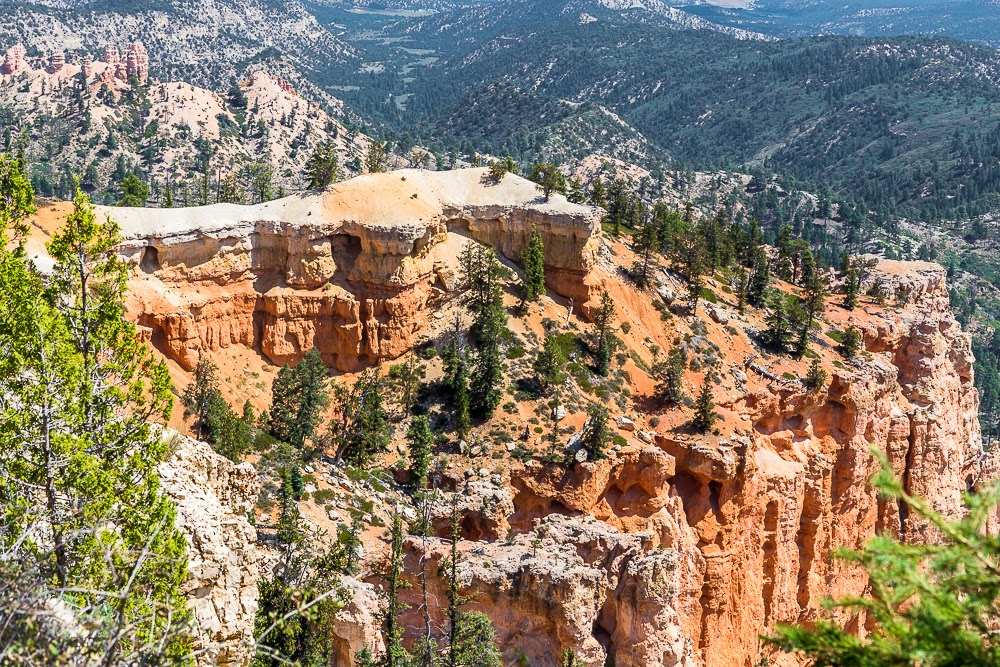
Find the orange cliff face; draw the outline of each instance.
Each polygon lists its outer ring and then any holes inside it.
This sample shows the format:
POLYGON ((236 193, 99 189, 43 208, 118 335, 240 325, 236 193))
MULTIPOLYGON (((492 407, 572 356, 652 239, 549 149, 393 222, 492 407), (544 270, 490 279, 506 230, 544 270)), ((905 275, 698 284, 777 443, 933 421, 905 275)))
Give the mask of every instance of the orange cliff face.
POLYGON ((294 362, 315 346, 330 366, 346 371, 400 356, 410 348, 415 333, 427 323, 430 303, 455 288, 461 251, 470 238, 493 246, 501 256, 517 262, 534 226, 546 242, 546 276, 553 291, 583 302, 589 297, 586 279, 595 252, 600 210, 571 204, 558 195, 545 203, 534 184, 511 174, 494 186, 484 180, 486 169, 447 172, 402 171, 364 176, 340 183, 323 192, 298 195, 256 206, 219 205, 181 209, 101 209, 120 224, 126 240, 120 250, 137 268, 129 289, 129 316, 147 330, 155 346, 190 371, 201 353, 239 345, 255 348, 276 365, 294 362))
MULTIPOLYGON (((718 434, 700 435, 690 432, 680 411, 657 411, 658 426, 644 432, 641 414, 637 432, 650 442, 631 441, 608 461, 578 464, 567 472, 534 461, 511 472, 512 513, 507 519, 515 532, 529 532, 558 515, 595 518, 625 533, 652 533, 648 555, 664 549, 676 555, 664 595, 653 607, 669 610, 687 644, 648 641, 649 623, 635 623, 644 616, 625 600, 609 600, 595 618, 618 665, 700 664, 708 667, 753 666, 766 656, 772 665, 798 665, 794 657, 777 653, 758 639, 780 624, 806 623, 819 619, 824 598, 864 594, 868 582, 861 572, 830 557, 836 547, 859 548, 877 532, 886 531, 911 540, 933 540, 933 534, 902 505, 879 497, 867 482, 879 468, 871 449, 883 450, 907 489, 947 515, 961 512, 961 495, 997 477, 997 456, 984 453, 978 421, 978 394, 973 385, 971 342, 949 311, 944 268, 928 263, 881 262, 877 269, 892 292, 906 294, 907 305, 895 309, 866 304, 849 313, 832 302, 825 317, 834 330, 853 323, 864 332, 867 353, 852 361, 841 360, 827 336, 818 335, 812 347, 830 376, 822 390, 810 391, 795 379, 809 364, 778 356, 747 362, 740 324, 751 331, 763 325, 759 318, 737 316, 725 297, 709 309, 720 317, 705 317, 705 338, 726 344, 715 399, 723 418, 718 434)), ((864 621, 842 617, 838 620, 863 632, 864 621)), ((595 655, 596 644, 580 644, 595 655)))

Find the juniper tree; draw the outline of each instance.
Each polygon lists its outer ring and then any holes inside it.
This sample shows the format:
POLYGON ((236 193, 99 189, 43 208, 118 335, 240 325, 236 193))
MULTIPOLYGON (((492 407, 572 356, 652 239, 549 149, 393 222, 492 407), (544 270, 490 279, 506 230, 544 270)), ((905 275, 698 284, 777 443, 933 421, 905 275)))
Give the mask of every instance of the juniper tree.
POLYGON ((568 191, 567 198, 571 203, 582 204, 586 203, 587 199, 587 193, 582 182, 579 178, 573 177, 568 181, 568 191))
POLYGON ((44 277, 25 256, 18 231, 32 192, 21 172, 10 160, 0 159, 0 218, 6 225, 0 243, 0 364, 0 472, 4 526, 0 534, 0 644, 3 654, 28 664, 47 664, 56 656, 73 656, 75 661, 112 666, 184 659, 191 653, 184 624, 189 617, 180 588, 187 571, 185 538, 175 524, 175 506, 161 490, 157 469, 170 450, 150 423, 168 419, 172 405, 169 374, 164 364, 155 360, 125 316, 124 296, 128 270, 113 250, 121 241, 117 226, 110 220, 99 222, 87 197, 77 190, 70 215, 46 247, 55 264, 44 277), (51 623, 50 600, 63 600, 75 631, 51 623))
POLYGON ((171 182, 170 183, 169 179, 165 185, 164 193, 164 197, 160 207, 164 208, 172 208, 174 205, 174 200, 171 182))
POLYGON ((545 280, 544 263, 545 259, 543 242, 541 236, 532 224, 529 241, 522 255, 522 264, 525 276, 522 286, 522 295, 525 302, 537 301, 545 292, 545 280))

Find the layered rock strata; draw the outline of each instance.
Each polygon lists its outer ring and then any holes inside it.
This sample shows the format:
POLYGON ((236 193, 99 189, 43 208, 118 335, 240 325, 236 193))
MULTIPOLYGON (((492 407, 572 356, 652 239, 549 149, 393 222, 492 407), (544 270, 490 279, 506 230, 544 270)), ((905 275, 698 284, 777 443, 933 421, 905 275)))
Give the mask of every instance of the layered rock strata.
POLYGON ((588 299, 587 275, 596 255, 601 210, 569 203, 558 194, 546 203, 534 183, 510 174, 497 185, 486 181, 486 169, 445 172, 410 170, 363 176, 333 186, 326 192, 298 195, 256 206, 219 205, 184 209, 104 209, 119 223, 126 239, 120 250, 136 267, 129 302, 131 316, 148 331, 155 345, 187 369, 192 369, 202 351, 241 345, 257 348, 274 364, 294 362, 315 345, 328 364, 344 371, 398 356, 408 349, 429 315, 428 303, 454 286, 460 252, 469 239, 492 245, 507 260, 518 261, 534 227, 545 243, 546 278, 552 291, 581 302, 588 299))

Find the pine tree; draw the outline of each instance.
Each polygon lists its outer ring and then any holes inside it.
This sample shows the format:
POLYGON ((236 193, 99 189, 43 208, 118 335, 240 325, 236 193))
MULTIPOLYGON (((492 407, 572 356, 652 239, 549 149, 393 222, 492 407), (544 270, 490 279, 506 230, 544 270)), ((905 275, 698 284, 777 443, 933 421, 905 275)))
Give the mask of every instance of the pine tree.
POLYGON ((715 424, 719 417, 715 410, 710 378, 707 374, 695 403, 695 413, 692 421, 692 425, 698 432, 705 433, 709 431, 715 424))
POLYGON ((421 489, 426 486, 432 453, 432 447, 434 439, 428 418, 424 414, 413 418, 411 425, 407 433, 409 460, 409 471, 415 487, 421 489))
POLYGON ((330 404, 326 386, 328 372, 323 363, 321 354, 313 347, 294 367, 284 366, 279 372, 272 385, 272 402, 270 416, 270 430, 274 437, 299 449, 303 449, 308 441, 314 437, 323 409, 330 404))
POLYGON ((802 295, 801 307, 805 317, 801 328, 796 347, 796 353, 800 359, 808 349, 809 336, 815 323, 816 318, 824 312, 825 306, 825 300, 827 296, 826 284, 822 274, 819 270, 815 269, 804 279, 805 285, 802 295))
POLYGON ((602 208, 607 208, 608 203, 607 198, 607 191, 604 187, 604 182, 599 175, 594 179, 594 183, 590 187, 590 191, 587 196, 587 202, 592 206, 596 206, 602 208))
POLYGON ((388 415, 384 406, 382 392, 382 381, 377 372, 370 370, 361 375, 350 390, 338 387, 338 399, 337 411, 339 415, 330 429, 334 436, 338 460, 343 459, 358 465, 368 464, 377 454, 387 449, 391 441, 388 415))
POLYGON ((537 184, 539 189, 542 190, 545 201, 549 201, 553 193, 556 192, 566 195, 566 179, 560 171, 558 167, 552 163, 548 162, 544 163, 538 163, 534 165, 528 179, 537 184))
POLYGON ((863 345, 863 338, 860 330, 853 326, 849 326, 842 334, 843 338, 837 349, 844 358, 850 359, 854 358, 863 345))
POLYGON ((171 182, 168 180, 165 186, 164 197, 161 206, 163 208, 173 208, 174 202, 172 187, 171 182))
POLYGON ((845 295, 843 305, 848 310, 852 310, 857 307, 860 288, 860 274, 857 268, 852 268, 847 271, 845 279, 845 295))
POLYGON ((386 143, 378 140, 373 140, 369 146, 366 156, 365 163, 365 167, 369 173, 376 173, 385 172, 387 165, 387 148, 386 143))
POLYGON ((391 532, 391 542, 390 559, 386 575, 387 585, 387 605, 385 613, 386 643, 386 651, 384 662, 385 667, 405 667, 409 664, 411 657, 403 645, 403 629, 399 619, 402 612, 408 607, 399 600, 399 591, 407 585, 403 578, 403 543, 404 537, 403 522, 401 517, 398 513, 393 516, 391 532))
POLYGON ((661 245, 660 231, 654 218, 644 213, 643 218, 644 222, 633 236, 633 249, 638 253, 640 258, 633 268, 632 273, 637 283, 641 286, 648 286, 651 261, 654 250, 661 245))
POLYGON ((133 173, 129 173, 119 184, 122 194, 117 203, 118 206, 127 207, 144 207, 149 195, 149 187, 144 183, 133 173))
POLYGON ((529 241, 522 255, 522 264, 525 275, 522 286, 524 302, 536 302, 545 292, 544 255, 543 240, 533 224, 532 226, 529 241))
POLYGON ((748 299, 749 285, 749 275, 743 267, 737 266, 734 270, 734 287, 737 297, 737 308, 739 313, 744 313, 748 299))
POLYGON ((340 174, 339 164, 334 144, 328 140, 318 144, 306 163, 305 174, 308 189, 316 190, 325 188, 337 180, 340 174))
POLYGON ((786 652, 794 652, 816 667, 881 667, 885 665, 966 666, 996 667, 1000 653, 1000 638, 994 630, 1000 596, 1000 544, 986 524, 995 516, 1000 495, 996 486, 964 495, 966 508, 954 517, 941 516, 928 501, 911 496, 882 453, 876 453, 883 469, 872 481, 882 497, 934 529, 935 538, 928 544, 899 539, 888 531, 879 533, 857 551, 840 550, 836 555, 849 566, 862 568, 870 585, 862 596, 831 601, 830 606, 845 618, 865 617, 869 630, 862 636, 829 619, 821 619, 806 626, 778 627, 774 635, 764 640, 786 652))
POLYGON ((584 187, 582 181, 578 178, 574 177, 569 180, 569 191, 566 198, 572 203, 583 204, 587 202, 588 195, 584 187))
POLYGON ((771 308, 766 319, 767 327, 762 336, 764 344, 776 352, 783 353, 787 351, 794 336, 788 312, 787 305, 784 294, 777 290, 772 298, 771 308))
POLYGON ((750 281, 747 294, 747 299, 750 304, 758 308, 764 307, 767 303, 770 290, 770 272, 769 263, 765 253, 761 250, 754 259, 752 265, 750 281))
POLYGON ((608 409, 601 405, 593 404, 588 410, 588 421, 583 440, 583 447, 588 451, 588 460, 594 461, 607 459, 606 448, 612 437, 609 425, 608 409))
POLYGON ((544 392, 554 385, 562 381, 563 376, 562 369, 565 362, 565 357, 556 337, 547 333, 542 348, 537 354, 532 366, 537 382, 544 392))
POLYGON ((221 179, 218 185, 217 202, 221 203, 244 204, 244 194, 239 182, 235 174, 231 172, 221 179))
POLYGON ((479 336, 479 344, 471 377, 471 410, 484 420, 490 418, 502 400, 504 373, 501 339, 506 323, 506 311, 498 297, 477 319, 479 336))
POLYGON ((686 362, 684 353, 679 345, 675 345, 669 354, 667 360, 656 364, 653 369, 653 374, 657 381, 656 394, 665 404, 672 406, 682 405, 686 397, 683 388, 683 381, 686 362))
POLYGON ((217 374, 218 368, 208 357, 200 357, 195 367, 192 380, 185 389, 182 397, 182 401, 185 407, 185 417, 189 418, 194 417, 196 421, 196 438, 204 439, 206 432, 212 399, 219 391, 217 374))
POLYGON ((602 295, 599 307, 594 316, 596 346, 595 359, 596 363, 595 370, 600 376, 605 376, 609 373, 612 356, 617 340, 614 334, 615 309, 613 301, 606 291, 602 295))

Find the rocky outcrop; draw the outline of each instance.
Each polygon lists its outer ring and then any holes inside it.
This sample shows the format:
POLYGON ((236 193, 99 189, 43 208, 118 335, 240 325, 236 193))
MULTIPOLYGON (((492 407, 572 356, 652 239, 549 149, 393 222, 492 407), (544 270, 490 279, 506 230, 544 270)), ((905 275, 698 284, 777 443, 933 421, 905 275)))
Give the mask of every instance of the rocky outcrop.
POLYGON ((533 228, 542 235, 545 246, 546 277, 553 291, 578 300, 588 299, 587 271, 595 259, 600 210, 571 204, 557 194, 546 203, 533 183, 510 174, 495 186, 485 181, 485 169, 444 172, 412 170, 363 176, 335 185, 325 192, 294 196, 256 206, 218 205, 193 209, 105 209, 121 226, 126 238, 120 250, 138 269, 130 288, 130 315, 150 332, 153 342, 187 369, 193 368, 201 351, 243 345, 257 348, 276 365, 295 361, 315 345, 328 364, 345 371, 403 354, 426 321, 429 301, 450 287, 442 276, 457 275, 460 251, 470 239, 493 245, 504 258, 518 261, 533 228))
POLYGON ((207 444, 169 432, 166 436, 173 445, 173 454, 160 468, 161 482, 166 493, 175 501, 177 508, 177 524, 187 537, 189 578, 183 586, 197 631, 194 648, 200 665, 246 665, 251 655, 254 625, 258 601, 258 560, 255 529, 246 519, 253 509, 259 485, 254 468, 248 463, 237 465, 217 454, 207 444))
POLYGON ((8 75, 17 73, 25 64, 26 50, 23 45, 18 44, 9 48, 5 54, 2 66, 0 66, 0 73, 8 75))
MULTIPOLYGON (((583 665, 602 665, 608 652, 615 656, 615 664, 624 667, 644 665, 686 666, 695 664, 690 644, 682 634, 675 609, 679 579, 677 552, 672 549, 656 549, 651 533, 624 534, 593 518, 580 520, 552 514, 538 522, 530 532, 499 542, 461 543, 461 563, 458 575, 460 593, 469 600, 466 611, 482 611, 491 618, 508 661, 514 661, 521 652, 541 667, 557 666, 564 649, 573 649, 583 665)), ((436 539, 408 538, 406 571, 414 585, 404 593, 412 608, 404 622, 413 627, 422 627, 420 591, 418 572, 427 571, 428 593, 434 599, 446 599, 447 593, 438 572, 449 553, 449 546, 436 539)), ((434 617, 431 622, 436 626, 445 620, 434 617)), ((432 604, 437 615, 441 609, 432 604)))
MULTIPOLYGON (((816 347, 830 375, 825 387, 815 392, 783 377, 744 372, 744 388, 718 403, 727 416, 719 434, 697 435, 680 425, 656 430, 654 447, 631 445, 604 461, 578 464, 569 469, 534 462, 511 472, 513 511, 508 521, 518 536, 513 547, 483 547, 495 566, 476 584, 493 594, 510 578, 505 553, 531 537, 539 521, 587 527, 595 520, 635 535, 640 530, 676 556, 671 566, 677 593, 665 604, 673 611, 671 632, 690 640, 693 661, 708 667, 751 666, 768 657, 771 665, 794 665, 796 661, 761 644, 758 637, 780 624, 807 623, 821 617, 824 598, 863 594, 868 582, 860 571, 831 557, 837 547, 858 548, 878 531, 889 531, 909 540, 934 539, 927 527, 909 515, 906 506, 880 497, 867 482, 879 468, 872 447, 884 452, 908 490, 948 515, 962 512, 961 493, 978 488, 997 473, 996 458, 984 453, 977 420, 978 398, 973 384, 970 342, 949 311, 944 270, 936 265, 884 262, 876 270, 906 305, 888 308, 868 306, 852 313, 833 306, 827 312, 835 329, 854 324, 863 330, 868 352, 851 362, 841 361, 828 343, 816 347)), ((617 640, 596 642, 610 651, 616 664, 668 665, 650 652, 631 654, 650 633, 640 622, 641 631, 619 631, 617 640)), ((529 601, 539 591, 560 606, 581 609, 582 603, 552 594, 561 587, 532 573, 517 581, 529 601)), ((590 639, 569 631, 558 637, 563 646, 578 647, 586 665, 601 665, 604 659, 590 639)), ((531 619, 523 603, 502 597, 491 613, 500 627, 512 622, 507 609, 531 619)), ((570 614, 549 609, 556 623, 575 629, 587 625, 570 614)), ((580 574, 575 588, 597 596, 596 579, 580 574)), ((614 636, 619 624, 595 624, 594 638, 614 636)), ((559 632, 541 627, 530 631, 544 637, 559 632)), ((630 608, 616 612, 619 619, 634 613, 630 608)))

